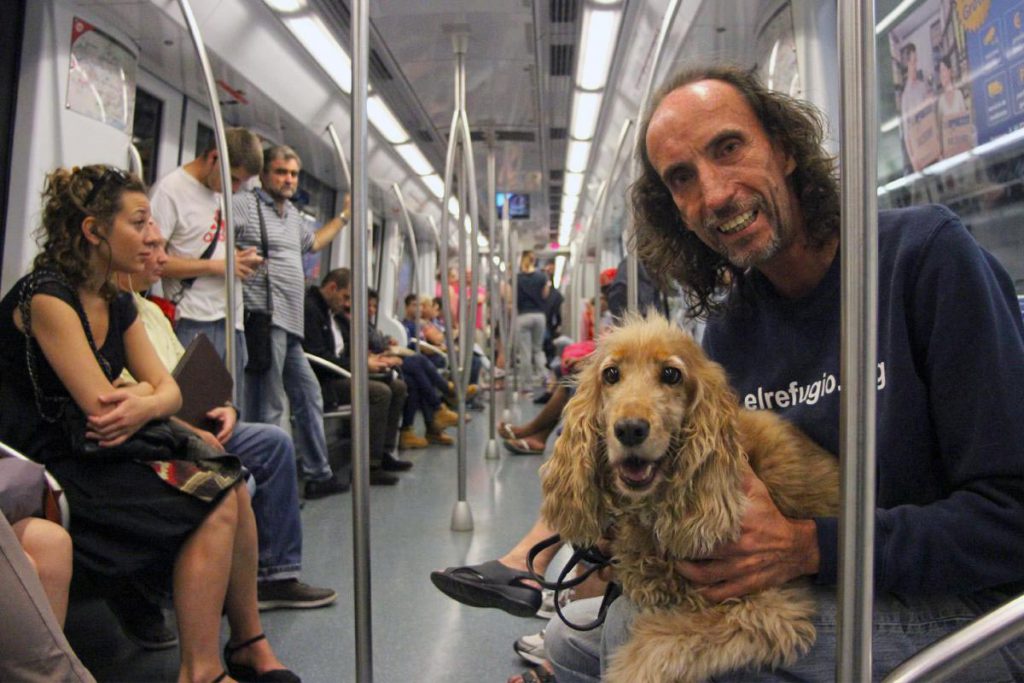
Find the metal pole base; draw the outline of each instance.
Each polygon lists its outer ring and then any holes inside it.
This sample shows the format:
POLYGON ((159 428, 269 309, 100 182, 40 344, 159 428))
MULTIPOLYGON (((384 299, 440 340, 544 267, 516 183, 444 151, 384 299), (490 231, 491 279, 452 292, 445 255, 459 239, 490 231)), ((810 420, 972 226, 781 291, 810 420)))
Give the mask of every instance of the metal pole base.
POLYGON ((497 440, 492 438, 488 443, 485 452, 485 459, 499 459, 499 453, 497 440))
POLYGON ((453 509, 450 527, 452 531, 472 531, 474 527, 471 510, 468 501, 457 501, 453 509))

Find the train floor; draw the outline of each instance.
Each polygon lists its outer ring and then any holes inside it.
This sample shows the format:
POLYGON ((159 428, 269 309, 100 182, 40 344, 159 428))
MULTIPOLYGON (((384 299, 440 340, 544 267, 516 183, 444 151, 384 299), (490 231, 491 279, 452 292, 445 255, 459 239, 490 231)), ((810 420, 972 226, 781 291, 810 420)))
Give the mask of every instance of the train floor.
MULTIPOLYGON (((532 525, 539 507, 538 467, 545 457, 514 455, 501 447, 498 460, 484 458, 489 435, 489 411, 473 413, 467 428, 467 496, 474 522, 473 532, 450 531, 450 516, 457 497, 457 448, 433 446, 400 454, 416 464, 394 487, 370 487, 370 505, 373 680, 384 683, 414 681, 500 682, 528 666, 511 649, 517 637, 538 632, 546 623, 538 618, 518 618, 497 610, 467 607, 447 598, 430 583, 429 573, 436 568, 481 562, 503 555, 532 525)), ((311 584, 336 588, 340 597, 335 605, 322 609, 263 611, 263 625, 279 657, 308 683, 355 682, 352 506, 350 493, 307 502, 302 513, 304 536, 303 579, 311 584)), ((70 642, 98 681, 175 681, 179 657, 178 648, 157 652, 142 651, 123 636, 105 603, 97 599, 74 599, 66 625, 70 642)), ((529 419, 538 410, 525 395, 512 407, 514 422, 529 419)), ((227 638, 226 619, 221 642, 227 638)))

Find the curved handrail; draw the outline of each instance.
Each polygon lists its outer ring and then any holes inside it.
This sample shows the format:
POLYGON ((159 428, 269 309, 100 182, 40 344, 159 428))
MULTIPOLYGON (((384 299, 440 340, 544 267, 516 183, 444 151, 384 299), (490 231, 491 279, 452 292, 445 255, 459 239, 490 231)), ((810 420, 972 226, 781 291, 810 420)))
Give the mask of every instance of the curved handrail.
MULTIPOLYGON (((680 0, 671 0, 665 12, 650 62, 650 68, 645 77, 645 81, 637 117, 637 126, 634 138, 634 149, 640 145, 640 124, 645 118, 649 104, 649 100, 653 90, 654 81, 662 56, 667 37, 680 7, 680 0)), ((639 305, 639 293, 638 260, 635 252, 636 226, 632 225, 630 229, 630 236, 627 242, 627 311, 637 312, 639 305)))
POLYGON ((415 232, 409 212, 402 191, 397 183, 393 183, 392 188, 398 200, 406 228, 412 260, 411 282, 412 293, 416 295, 414 325, 414 339, 419 339, 421 324, 420 316, 421 312, 421 303, 417 288, 418 250, 415 232))
POLYGON ((352 373, 340 366, 308 352, 304 352, 304 355, 310 363, 328 371, 342 378, 351 379, 352 373))
POLYGON ((345 180, 350 190, 352 186, 352 176, 339 138, 333 123, 329 123, 326 128, 326 131, 329 135, 336 151, 345 180))
POLYGON ((128 150, 129 166, 129 171, 138 176, 141 180, 144 176, 144 167, 140 152, 134 143, 129 141, 127 146, 128 150))
MULTIPOLYGON (((232 184, 229 163, 219 163, 222 188, 220 193, 221 215, 224 223, 225 243, 225 288, 226 296, 225 325, 225 364, 233 379, 236 392, 239 384, 235 375, 235 303, 236 299, 235 286, 235 236, 232 205, 230 198, 232 184)), ((216 84, 210 62, 196 21, 188 0, 178 0, 179 5, 202 68, 203 78, 209 100, 219 160, 229 160, 227 140, 216 84)), ((242 397, 235 395, 236 406, 241 404, 242 397)))
POLYGON ((914 681, 939 681, 947 678, 981 657, 999 648, 1018 637, 1024 635, 1024 595, 1021 595, 922 650, 901 664, 883 679, 883 683, 910 683, 914 681))

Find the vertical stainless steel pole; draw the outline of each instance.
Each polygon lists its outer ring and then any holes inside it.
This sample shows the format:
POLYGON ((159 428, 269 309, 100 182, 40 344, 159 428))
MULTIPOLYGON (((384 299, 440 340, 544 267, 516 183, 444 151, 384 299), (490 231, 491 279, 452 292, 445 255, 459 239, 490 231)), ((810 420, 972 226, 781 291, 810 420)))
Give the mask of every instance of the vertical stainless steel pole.
MULTIPOLYGON (((600 303, 600 276, 601 270, 602 226, 596 211, 590 217, 587 235, 593 245, 594 251, 594 262, 593 283, 595 287, 593 297, 593 339, 597 339, 599 332, 599 321, 601 316, 600 303)), ((601 182, 596 203, 598 206, 602 203, 609 184, 607 179, 601 182)))
POLYGON ((491 384, 489 396, 489 438, 485 453, 486 459, 495 459, 499 457, 497 438, 497 392, 495 388, 496 352, 498 340, 496 333, 498 326, 498 308, 500 304, 500 295, 498 291, 497 267, 493 256, 496 250, 497 240, 496 177, 496 163, 494 144, 489 143, 487 153, 487 191, 489 235, 488 282, 491 340, 489 347, 489 358, 491 370, 491 384))
MULTIPOLYGON (((680 0, 670 0, 665 12, 650 62, 650 68, 646 75, 637 119, 638 123, 634 140, 634 150, 643 142, 640 138, 640 132, 649 107, 654 84, 654 80, 660 64, 667 37, 674 22, 680 6, 680 0)), ((639 307, 639 295, 638 260, 636 254, 636 226, 630 225, 630 236, 627 242, 627 305, 629 311, 637 311, 639 307)), ((639 176, 639 168, 634 175, 639 176)))
POLYGON ((507 206, 502 217, 502 244, 504 256, 505 272, 501 283, 506 287, 508 298, 502 310, 503 334, 502 342, 505 346, 506 354, 506 373, 504 385, 504 400, 503 419, 508 420, 513 419, 513 403, 514 397, 513 388, 514 372, 516 364, 516 350, 514 342, 515 332, 514 328, 515 324, 516 292, 514 279, 515 265, 513 257, 513 252, 509 213, 507 206))
MULTIPOLYGON (((518 241, 518 234, 510 231, 510 248, 512 256, 508 266, 511 272, 511 291, 512 305, 510 313, 510 341, 512 345, 513 369, 513 402, 518 402, 520 385, 520 360, 518 350, 519 333, 517 319, 517 299, 518 275, 521 257, 518 241)), ((509 211, 506 206, 505 221, 509 220, 509 211)))
POLYGON ((367 110, 368 85, 369 17, 368 0, 354 0, 350 3, 352 11, 351 44, 353 49, 352 60, 352 125, 351 129, 352 167, 352 228, 350 232, 352 262, 351 373, 353 495, 353 543, 354 565, 356 677, 360 683, 369 683, 373 678, 371 603, 369 485, 368 333, 367 286, 368 179, 367 110))
MULTIPOLYGON (((220 195, 221 207, 221 216, 224 223, 225 243, 225 285, 226 299, 225 322, 225 363, 234 380, 238 380, 235 376, 235 321, 236 281, 234 276, 235 270, 235 236, 231 197, 232 185, 226 136, 217 88, 212 69, 198 26, 188 0, 177 0, 201 65, 209 101, 218 153, 220 175, 222 187, 220 195)), ((239 383, 235 381, 235 403, 240 406, 243 398, 237 394, 239 383)))
MULTIPOLYGON (((417 341, 421 327, 419 294, 417 290, 418 250, 415 232, 407 206, 404 200, 404 196, 398 184, 394 183, 392 187, 400 206, 410 246, 410 252, 412 260, 412 267, 410 279, 411 283, 411 293, 416 295, 414 329, 414 334, 417 341)), ((422 354, 422 350, 419 344, 414 344, 417 351, 422 354)))
POLYGON ((842 494, 839 548, 839 617, 836 680, 846 682, 870 680, 872 675, 872 615, 874 551, 877 304, 877 132, 874 13, 873 3, 839 2, 841 101, 841 179, 842 213, 840 255, 842 305, 840 443, 842 494))

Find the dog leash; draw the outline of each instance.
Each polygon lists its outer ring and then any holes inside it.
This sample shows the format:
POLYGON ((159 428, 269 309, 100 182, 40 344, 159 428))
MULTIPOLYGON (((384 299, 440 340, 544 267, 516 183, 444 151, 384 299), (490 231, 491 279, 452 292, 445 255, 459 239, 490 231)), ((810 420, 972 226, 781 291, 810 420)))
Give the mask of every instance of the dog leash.
POLYGON ((593 621, 582 625, 572 622, 563 614, 559 597, 560 592, 578 586, 597 571, 612 564, 612 559, 606 556, 595 547, 573 548, 573 553, 559 574, 555 582, 549 582, 534 569, 534 560, 540 553, 562 541, 558 533, 532 546, 527 556, 527 568, 533 580, 537 581, 543 588, 554 591, 555 596, 554 603, 556 613, 563 622, 572 629, 580 631, 591 631, 604 623, 608 609, 613 601, 621 595, 621 586, 615 582, 608 582, 597 616, 593 621), (582 561, 592 565, 574 578, 566 578, 582 561))

